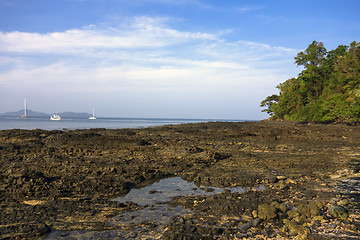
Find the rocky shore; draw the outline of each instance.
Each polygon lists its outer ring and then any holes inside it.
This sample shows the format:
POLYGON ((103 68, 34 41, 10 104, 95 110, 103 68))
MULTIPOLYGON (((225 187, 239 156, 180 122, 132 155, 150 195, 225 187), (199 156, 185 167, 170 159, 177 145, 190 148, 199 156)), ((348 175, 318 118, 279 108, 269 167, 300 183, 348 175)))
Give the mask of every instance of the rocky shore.
POLYGON ((101 238, 113 238, 126 230, 128 238, 145 239, 360 239, 360 191, 359 187, 360 173, 360 127, 341 124, 325 125, 284 122, 263 121, 259 122, 231 123, 227 122, 188 124, 140 129, 124 129, 114 130, 98 129, 63 131, 25 130, 0 130, 0 157, 1 161, 0 178, 0 239, 43 239, 56 231, 65 239, 70 237, 69 232, 100 234, 101 238), (219 188, 244 187, 247 191, 241 192, 226 191, 210 195, 174 197, 168 205, 173 207, 181 206, 187 210, 187 214, 172 217, 163 227, 156 221, 146 221, 121 227, 117 224, 110 224, 117 216, 146 208, 133 202, 119 203, 112 199, 124 196, 133 188, 139 188, 169 177, 178 177, 208 189, 219 188), (141 231, 135 230, 142 226, 141 231))

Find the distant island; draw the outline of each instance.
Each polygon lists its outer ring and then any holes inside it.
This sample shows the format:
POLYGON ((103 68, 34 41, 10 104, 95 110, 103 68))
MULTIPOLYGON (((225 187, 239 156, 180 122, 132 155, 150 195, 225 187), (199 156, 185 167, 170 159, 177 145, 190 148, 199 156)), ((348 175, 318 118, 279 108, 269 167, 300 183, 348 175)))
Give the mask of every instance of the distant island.
MULTIPOLYGON (((64 112, 60 113, 56 113, 59 114, 61 117, 66 118, 88 118, 93 115, 88 113, 82 112, 84 113, 68 112, 64 112)), ((53 114, 50 114, 34 111, 27 109, 27 116, 30 117, 48 117, 53 114)), ((14 112, 12 112, 0 113, 0 117, 18 117, 24 114, 24 109, 14 112)))
POLYGON ((265 100, 261 102, 261 107, 265 107, 264 112, 268 113, 273 120, 280 119, 307 122, 330 123, 337 122, 360 123, 360 43, 352 42, 350 46, 340 45, 335 50, 327 51, 323 43, 314 41, 305 50, 298 53, 295 59, 295 63, 299 66, 304 67, 304 70, 299 74, 297 78, 292 78, 278 85, 279 93, 268 96, 265 100))

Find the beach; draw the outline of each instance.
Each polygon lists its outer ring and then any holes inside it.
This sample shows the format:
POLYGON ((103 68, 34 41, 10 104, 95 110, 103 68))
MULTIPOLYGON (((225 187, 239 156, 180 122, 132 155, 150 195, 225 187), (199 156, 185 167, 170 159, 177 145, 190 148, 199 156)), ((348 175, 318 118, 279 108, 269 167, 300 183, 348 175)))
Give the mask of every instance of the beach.
MULTIPOLYGON (((359 189, 360 169, 360 127, 343 124, 312 124, 281 121, 262 121, 258 122, 216 122, 183 124, 134 129, 34 130, 0 130, 1 175, 0 188, 1 196, 0 239, 59 238, 65 239, 76 236, 87 240, 90 236, 99 238, 160 239, 360 239, 359 189), (175 196, 165 204, 173 209, 181 209, 182 213, 171 217, 163 223, 148 219, 127 224, 127 214, 156 206, 145 206, 131 201, 121 202, 114 200, 127 195, 131 190, 145 187, 162 180, 176 177, 195 184, 196 188, 209 192, 216 188, 224 190, 215 194, 175 196), (239 186, 243 191, 231 191, 239 186)), ((150 190, 153 195, 162 190, 150 190)))

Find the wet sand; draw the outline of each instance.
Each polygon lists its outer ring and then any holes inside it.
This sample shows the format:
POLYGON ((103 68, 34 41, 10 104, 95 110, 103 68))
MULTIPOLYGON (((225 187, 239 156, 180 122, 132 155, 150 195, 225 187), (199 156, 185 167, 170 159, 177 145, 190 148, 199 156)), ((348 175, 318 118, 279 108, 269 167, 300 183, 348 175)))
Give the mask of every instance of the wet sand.
POLYGON ((360 224, 359 211, 360 127, 342 124, 327 125, 284 122, 262 121, 263 122, 187 124, 140 129, 125 129, 113 130, 99 129, 64 131, 22 130, 10 130, 0 131, 1 172, 0 191, 0 229, 0 239, 45 238, 49 233, 60 232, 64 239, 68 237, 67 231, 90 234, 96 232, 100 238, 116 238, 124 230, 129 238, 200 239, 256 239, 260 238, 285 239, 359 239, 360 224), (133 202, 122 203, 111 200, 126 195, 131 189, 143 187, 160 180, 171 177, 180 177, 199 186, 224 188, 245 187, 245 192, 225 191, 214 195, 198 196, 179 196, 171 200, 170 206, 184 208, 188 214, 174 217, 165 225, 150 220, 124 226, 110 223, 120 215, 146 208, 133 202), (259 185, 266 189, 258 190, 259 185))

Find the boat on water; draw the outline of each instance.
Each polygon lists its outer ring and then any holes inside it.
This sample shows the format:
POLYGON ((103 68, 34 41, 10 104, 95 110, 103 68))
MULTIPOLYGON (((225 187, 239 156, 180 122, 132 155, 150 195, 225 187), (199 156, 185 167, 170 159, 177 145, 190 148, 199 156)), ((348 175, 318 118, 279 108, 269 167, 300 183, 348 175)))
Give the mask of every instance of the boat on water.
POLYGON ((57 114, 54 114, 50 116, 50 120, 57 121, 58 121, 62 120, 62 117, 57 114))
POLYGON ((93 113, 91 117, 88 118, 91 120, 95 120, 96 119, 95 114, 94 107, 93 109, 93 113))
POLYGON ((27 111, 27 103, 25 98, 24 101, 24 114, 19 116, 19 117, 24 119, 28 118, 27 111))

